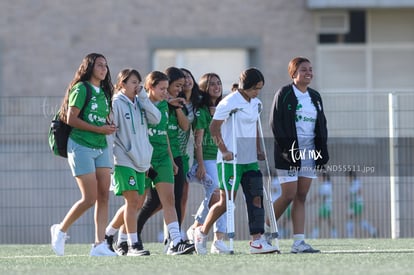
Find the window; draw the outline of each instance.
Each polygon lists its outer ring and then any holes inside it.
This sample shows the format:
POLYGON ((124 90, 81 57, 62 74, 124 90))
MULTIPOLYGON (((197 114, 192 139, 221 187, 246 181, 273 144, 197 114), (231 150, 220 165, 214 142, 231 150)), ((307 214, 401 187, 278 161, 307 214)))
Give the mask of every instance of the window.
POLYGON ((203 74, 211 72, 217 73, 221 78, 223 86, 223 93, 227 94, 230 90, 233 83, 238 81, 239 74, 249 65, 249 53, 247 49, 233 48, 216 49, 200 48, 191 48, 187 49, 156 49, 153 54, 153 58, 152 62, 154 70, 164 71, 169 66, 183 67, 190 70, 197 81, 203 74))
POLYGON ((331 13, 329 17, 330 13, 318 14, 317 17, 317 22, 319 22, 318 31, 319 29, 319 43, 322 44, 350 43, 366 43, 366 16, 365 11, 349 11, 348 16, 344 16, 340 14, 331 13), (338 27, 336 32, 328 33, 324 30, 324 22, 327 29, 330 25, 338 27), (347 26, 344 24, 350 24, 347 26))

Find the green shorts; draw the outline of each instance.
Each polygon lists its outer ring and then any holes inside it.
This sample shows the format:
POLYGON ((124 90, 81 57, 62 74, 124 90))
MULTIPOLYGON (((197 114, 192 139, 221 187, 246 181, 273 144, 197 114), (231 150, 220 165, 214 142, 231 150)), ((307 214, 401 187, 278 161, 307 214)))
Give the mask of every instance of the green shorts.
POLYGON ((153 168, 157 173, 157 175, 154 180, 149 179, 147 176, 145 184, 145 188, 154 187, 155 187, 156 184, 160 182, 164 182, 174 184, 174 178, 173 165, 171 159, 168 154, 164 154, 166 155, 156 157, 156 158, 152 157, 151 164, 153 168))
POLYGON ((144 195, 145 185, 145 172, 138 172, 130 167, 120 166, 116 165, 114 171, 113 175, 115 184, 114 187, 114 191, 115 195, 119 196, 123 195, 123 192, 128 191, 137 191, 140 195, 144 195))
MULTIPOLYGON (((233 183, 234 185, 235 183, 234 190, 236 191, 238 190, 242 176, 245 172, 250 171, 257 171, 259 170, 259 166, 257 162, 253 163, 245 164, 236 164, 236 180, 237 181, 233 182, 234 175, 233 170, 233 164, 229 163, 225 163, 224 166, 224 179, 226 183, 227 181, 227 189, 230 190, 233 183)), ((219 182, 219 188, 223 190, 224 190, 222 171, 222 163, 220 162, 221 163, 217 163, 219 182)))

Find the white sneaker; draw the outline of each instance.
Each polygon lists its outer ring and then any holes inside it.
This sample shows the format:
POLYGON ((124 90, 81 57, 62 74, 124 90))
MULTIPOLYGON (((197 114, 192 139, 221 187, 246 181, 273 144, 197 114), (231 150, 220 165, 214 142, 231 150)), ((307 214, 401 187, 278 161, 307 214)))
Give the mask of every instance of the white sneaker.
POLYGON ((61 231, 60 229, 60 225, 59 224, 55 224, 50 227, 51 236, 51 242, 52 248, 56 254, 56 255, 61 256, 65 255, 64 254, 64 250, 65 242, 67 238, 67 234, 66 233, 61 231))
POLYGON ((216 240, 212 243, 210 252, 213 254, 230 254, 230 250, 229 249, 223 240, 216 240))
POLYGON ((190 226, 186 232, 188 240, 193 243, 194 243, 194 230, 195 230, 193 226, 190 226))
POLYGON ((163 250, 164 254, 170 255, 168 254, 172 253, 171 250, 172 243, 170 238, 168 238, 164 240, 164 248, 163 250))
POLYGON ((253 254, 260 254, 273 253, 278 251, 278 248, 271 245, 267 242, 263 236, 260 239, 253 241, 250 242, 250 253, 253 254))
POLYGON ((93 244, 90 252, 90 256, 118 256, 117 253, 114 252, 109 249, 108 245, 105 240, 104 242, 100 243, 101 244, 95 245, 93 244))
POLYGON ((194 244, 196 252, 200 255, 204 255, 207 254, 206 241, 207 243, 207 236, 203 234, 200 230, 201 227, 197 227, 194 231, 194 244))
POLYGON ((273 240, 273 238, 272 233, 268 232, 265 232, 263 235, 267 243, 271 245, 273 240))
POLYGON ((317 250, 311 247, 309 244, 305 243, 303 240, 296 244, 295 243, 293 244, 291 249, 291 253, 319 253, 320 251, 321 250, 317 250))

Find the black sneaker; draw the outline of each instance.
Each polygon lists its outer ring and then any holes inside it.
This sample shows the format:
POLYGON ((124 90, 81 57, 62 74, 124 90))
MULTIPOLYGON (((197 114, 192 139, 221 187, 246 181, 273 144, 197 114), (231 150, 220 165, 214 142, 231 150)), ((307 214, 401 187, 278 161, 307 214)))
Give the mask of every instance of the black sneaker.
POLYGON ((151 253, 147 250, 143 250, 143 246, 137 242, 130 247, 129 247, 126 255, 129 256, 149 256, 150 254, 151 253))
POLYGON ((137 249, 142 250, 144 250, 143 244, 141 240, 138 240, 138 242, 134 244, 137 248, 137 249))
POLYGON ((120 256, 124 256, 127 255, 129 247, 128 246, 127 242, 125 241, 123 242, 122 242, 118 244, 117 244, 115 252, 116 253, 120 256))
POLYGON ((164 254, 168 254, 168 255, 172 254, 172 244, 171 239, 168 238, 164 240, 164 248, 163 250, 164 254))
POLYGON ((115 236, 111 235, 112 236, 105 235, 105 239, 109 249, 113 252, 115 252, 115 251, 113 247, 113 237, 115 236))
POLYGON ((170 250, 171 252, 167 254, 174 255, 179 255, 188 254, 192 254, 195 250, 194 244, 191 244, 182 240, 175 246, 171 246, 170 250))

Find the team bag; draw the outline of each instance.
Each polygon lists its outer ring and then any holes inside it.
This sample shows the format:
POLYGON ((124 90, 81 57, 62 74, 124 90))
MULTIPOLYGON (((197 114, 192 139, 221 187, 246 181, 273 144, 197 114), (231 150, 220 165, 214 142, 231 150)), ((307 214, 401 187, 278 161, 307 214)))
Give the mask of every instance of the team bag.
MULTIPOLYGON (((67 147, 68 139, 72 129, 72 127, 67 124, 60 119, 60 108, 53 118, 51 124, 48 135, 49 146, 52 151, 54 155, 63 157, 67 159, 67 147)), ((88 104, 90 100, 92 95, 91 88, 87 83, 83 82, 83 84, 86 88, 87 92, 85 102, 79 114, 79 118, 82 118, 85 108, 88 104)))

